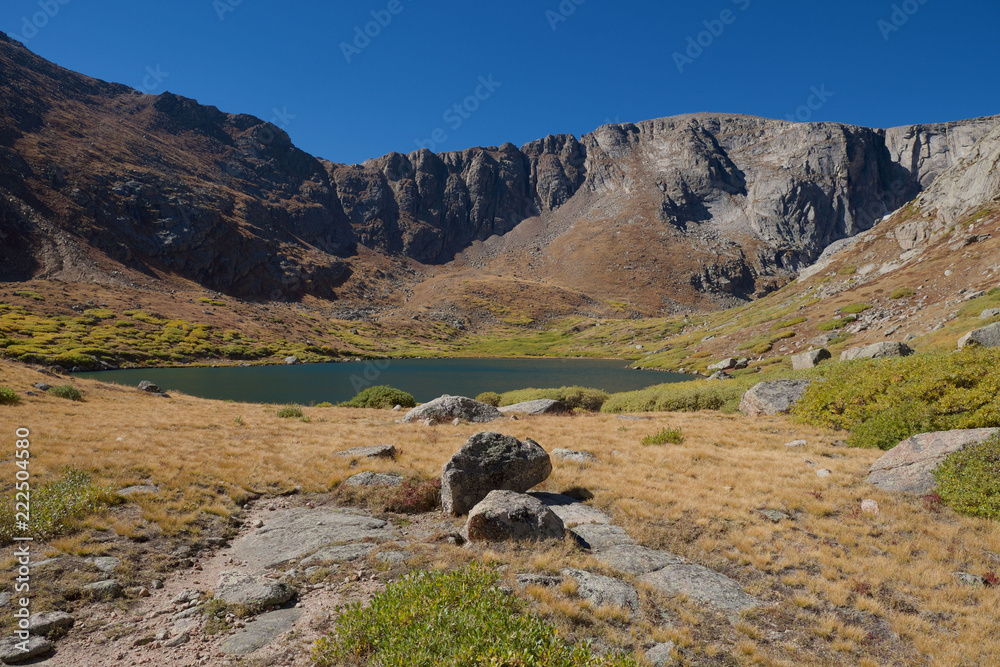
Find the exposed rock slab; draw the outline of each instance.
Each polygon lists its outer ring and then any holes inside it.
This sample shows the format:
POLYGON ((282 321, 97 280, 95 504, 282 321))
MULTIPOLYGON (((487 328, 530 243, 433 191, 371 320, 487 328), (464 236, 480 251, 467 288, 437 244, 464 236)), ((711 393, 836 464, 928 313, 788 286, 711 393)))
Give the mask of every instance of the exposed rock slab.
POLYGON ((922 494, 930 493, 936 486, 934 472, 948 454, 961 450, 975 443, 981 442, 1000 432, 998 428, 943 431, 915 435, 903 441, 880 458, 872 465, 867 481, 886 491, 915 493, 922 494))
POLYGON ((832 358, 831 352, 824 348, 808 351, 791 357, 793 370, 799 370, 810 369, 818 366, 821 362, 832 358))
POLYGON ((547 414, 561 414, 569 412, 569 408, 561 401, 552 399, 537 399, 500 407, 499 411, 505 415, 514 414, 538 415, 547 414))
POLYGON ((639 579, 654 588, 669 595, 683 594, 697 602, 725 612, 738 612, 761 606, 760 600, 745 593, 737 582, 711 569, 695 564, 684 563, 669 566, 644 575, 639 579))
POLYGON ((464 536, 471 541, 535 540, 552 539, 561 539, 565 533, 563 523, 556 514, 537 499, 528 495, 511 491, 497 490, 491 492, 471 510, 464 531, 464 536))
POLYGON ((763 415, 771 416, 788 412, 795 403, 800 400, 812 382, 811 380, 781 380, 759 383, 743 394, 739 408, 740 412, 751 417, 763 415))
POLYGON ((600 550, 594 554, 595 558, 602 563, 618 571, 634 575, 642 575, 673 565, 686 564, 685 560, 678 556, 667 551, 657 550, 634 544, 619 544, 600 550))
POLYGON ((381 444, 383 445, 361 446, 352 448, 336 452, 336 456, 355 458, 395 458, 397 451, 393 445, 389 444, 381 444))
POLYGON ((292 628, 302 615, 302 609, 283 609, 263 614, 257 617, 242 630, 228 639, 222 644, 221 649, 224 653, 232 655, 245 655, 264 647, 292 628))
POLYGON ((357 560, 366 556, 373 551, 376 545, 372 543, 359 543, 355 544, 347 544, 325 547, 317 551, 313 554, 301 561, 302 566, 321 562, 335 562, 339 563, 357 560))
POLYGON ((67 630, 72 627, 75 621, 74 617, 68 613, 60 611, 44 612, 31 614, 28 620, 28 629, 32 634, 45 636, 58 631, 67 630))
POLYGON ((81 590, 98 599, 109 599, 116 598, 122 595, 124 591, 121 585, 116 580, 105 580, 84 585, 81 590))
POLYGON ((575 526, 569 530, 576 536, 583 547, 596 551, 605 550, 613 546, 635 544, 634 540, 620 526, 596 523, 590 523, 575 526))
POLYGON ((392 539, 396 534, 395 529, 385 521, 343 510, 295 508, 270 513, 266 525, 250 534, 234 540, 232 547, 234 557, 246 561, 254 569, 272 568, 309 555, 321 548, 336 543, 359 542, 368 540, 377 542, 392 539))
POLYGON ((612 606, 626 609, 631 613, 636 613, 639 609, 639 601, 637 592, 634 587, 618 579, 577 569, 567 568, 561 570, 561 574, 576 581, 577 585, 576 594, 589 601, 596 606, 612 606))
POLYGON ((461 449, 444 466, 441 491, 442 505, 445 511, 455 516, 461 516, 486 497, 491 491, 500 490, 523 492, 547 479, 552 469, 550 457, 538 444, 529 439, 522 442, 515 437, 486 432, 473 435, 461 449))
POLYGON ((664 642, 656 645, 647 651, 644 657, 653 667, 665 667, 676 664, 672 654, 675 645, 674 642, 664 642))
POLYGON ((379 486, 398 486, 402 484, 403 480, 403 476, 395 473, 378 473, 370 471, 366 471, 352 476, 345 481, 343 485, 350 486, 360 486, 364 487, 379 486))
POLYGON ((530 492, 529 495, 539 500, 548 507, 569 527, 586 524, 607 524, 611 523, 611 517, 599 509, 589 506, 570 496, 545 492, 530 492))
POLYGON ((230 604, 241 604, 259 607, 284 604, 296 594, 294 588, 282 581, 242 571, 226 571, 221 574, 215 589, 215 598, 230 604))
POLYGON ((585 451, 578 451, 561 448, 557 448, 550 452, 551 457, 558 460, 583 463, 597 462, 598 458, 593 454, 585 451))
POLYGON ((407 423, 419 421, 430 420, 436 423, 445 423, 450 422, 457 418, 472 423, 486 423, 500 418, 504 416, 498 409, 492 406, 467 397, 445 395, 412 409, 403 417, 402 421, 407 423))

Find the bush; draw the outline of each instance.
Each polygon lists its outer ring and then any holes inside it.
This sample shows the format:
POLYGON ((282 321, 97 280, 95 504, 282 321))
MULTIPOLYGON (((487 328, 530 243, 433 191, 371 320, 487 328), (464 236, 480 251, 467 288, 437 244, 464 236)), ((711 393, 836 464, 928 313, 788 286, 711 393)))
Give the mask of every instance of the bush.
POLYGON ((570 409, 577 409, 587 411, 600 411, 609 394, 601 390, 577 386, 565 387, 544 389, 530 388, 506 392, 500 396, 499 406, 505 406, 531 400, 546 399, 558 400, 562 402, 570 409))
POLYGON ((478 401, 495 407, 500 406, 501 395, 498 393, 489 391, 481 393, 474 398, 478 401))
POLYGON ((304 415, 300 407, 289 405, 277 411, 276 415, 280 418, 295 418, 302 419, 304 415))
POLYGON ((553 628, 527 611, 525 603, 515 596, 505 594, 497 587, 498 575, 480 566, 471 566, 450 573, 419 571, 408 574, 400 581, 390 584, 365 607, 358 602, 348 605, 339 618, 334 633, 318 640, 313 647, 313 660, 317 667, 332 667, 347 664, 392 665, 396 667, 443 667, 536 665, 549 667, 634 666, 636 661, 628 657, 604 658, 596 655, 587 643, 570 647, 559 640, 553 628))
POLYGON ((415 407, 416 403, 412 394, 403 391, 389 386, 380 385, 370 387, 362 391, 349 401, 340 405, 344 407, 384 409, 390 409, 398 405, 407 408, 415 407))
POLYGON ((21 402, 21 397, 13 390, 7 387, 0 387, 0 405, 15 405, 21 402))
POLYGON ((868 304, 855 303, 841 308, 839 312, 846 314, 859 314, 868 310, 872 308, 872 306, 868 304))
POLYGON ((680 428, 664 428, 658 432, 644 437, 641 444, 645 446, 668 444, 681 444, 686 440, 680 428))
POLYGON ((318 404, 314 407, 321 408, 327 408, 334 407, 332 403, 328 402, 322 402, 318 404))
POLYGON ((938 483, 937 493, 945 504, 962 514, 1000 520, 1000 437, 995 436, 985 441, 949 455, 934 473, 938 483))
POLYGON ((844 265, 837 271, 838 275, 854 275, 857 271, 857 267, 853 265, 844 265))
POLYGON ((84 401, 81 392, 75 387, 71 385, 62 385, 60 386, 52 387, 46 391, 47 393, 62 398, 75 401, 84 401))
POLYGON ((890 298, 893 299, 909 298, 915 295, 915 291, 909 288, 902 288, 894 290, 890 293, 890 298))
POLYGON ((799 421, 821 426, 851 430, 850 445, 889 449, 901 440, 920 432, 958 428, 1000 427, 1000 375, 994 370, 1000 362, 1000 349, 966 349, 953 354, 937 353, 877 360, 863 360, 826 366, 826 382, 813 384, 792 411, 799 421))
POLYGON ((806 322, 809 319, 805 317, 796 317, 791 319, 777 322, 772 326, 772 330, 777 330, 790 327, 799 324, 806 322))
MULTIPOLYGON (((36 539, 46 539, 64 532, 70 520, 83 517, 96 512, 104 507, 121 503, 121 498, 114 493, 111 487, 103 487, 93 484, 89 474, 69 465, 63 470, 61 479, 34 487, 31 494, 30 535, 36 539)), ((13 537, 25 535, 25 531, 16 529, 16 515, 13 496, 0 506, 0 545, 5 545, 13 541, 13 537)))

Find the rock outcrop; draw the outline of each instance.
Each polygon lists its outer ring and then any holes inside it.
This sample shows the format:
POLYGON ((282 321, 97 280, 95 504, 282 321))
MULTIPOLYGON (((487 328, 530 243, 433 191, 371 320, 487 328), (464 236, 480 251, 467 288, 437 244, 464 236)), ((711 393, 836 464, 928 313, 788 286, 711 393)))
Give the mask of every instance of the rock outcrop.
POLYGON ((1000 433, 1000 429, 968 429, 926 433, 913 436, 903 441, 887 452, 872 465, 867 481, 886 491, 903 492, 922 494, 930 493, 937 485, 934 473, 947 455, 965 448, 1000 433))
POLYGON ((791 357, 793 370, 799 370, 810 369, 818 366, 821 362, 832 358, 831 354, 826 348, 822 348, 815 350, 811 350, 791 357))
POLYGON ((527 438, 523 443, 516 438, 496 433, 485 432, 473 435, 467 442, 448 462, 444 467, 441 480, 441 498, 444 511, 455 516, 461 516, 469 511, 492 491, 501 490, 522 493, 547 479, 552 469, 550 457, 541 446, 527 438))
POLYGON ((811 380, 781 380, 759 383, 743 394, 738 410, 744 414, 751 417, 762 415, 771 416, 787 412, 804 394, 812 382, 811 380))
POLYGON ((968 333, 958 340, 958 348, 963 350, 966 346, 995 347, 1000 347, 1000 323, 996 323, 985 327, 974 330, 968 333))
POLYGON ((434 423, 446 423, 457 419, 473 423, 486 423, 503 417, 503 413, 493 406, 466 397, 446 395, 411 409, 401 420, 407 423, 429 420, 434 423))
POLYGON ((902 357, 912 355, 913 351, 907 344, 900 342, 886 341, 848 349, 842 352, 840 357, 840 361, 848 361, 860 359, 874 359, 892 357, 902 357))
POLYGON ((537 415, 546 414, 563 414, 570 411, 562 401, 551 399, 538 399, 499 407, 500 412, 506 415, 515 414, 537 415))

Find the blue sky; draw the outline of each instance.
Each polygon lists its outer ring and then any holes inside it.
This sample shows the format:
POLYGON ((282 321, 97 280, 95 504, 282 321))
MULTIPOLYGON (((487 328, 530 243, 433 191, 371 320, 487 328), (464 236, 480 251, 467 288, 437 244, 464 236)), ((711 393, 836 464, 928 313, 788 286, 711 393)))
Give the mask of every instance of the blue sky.
POLYGON ((24 41, 34 52, 65 67, 157 94, 169 90, 230 112, 251 113, 282 126, 303 150, 334 161, 354 163, 392 151, 409 152, 421 145, 440 151, 531 140, 555 133, 584 134, 607 122, 630 122, 689 112, 731 112, 883 127, 1000 114, 1000 54, 994 33, 1000 22, 1000 3, 993 1, 898 0, 894 1, 710 0, 706 2, 575 0, 476 2, 453 0, 348 0, 327 3, 286 0, 179 0, 169 1, 5 0, 0 7, 0 30, 24 41))

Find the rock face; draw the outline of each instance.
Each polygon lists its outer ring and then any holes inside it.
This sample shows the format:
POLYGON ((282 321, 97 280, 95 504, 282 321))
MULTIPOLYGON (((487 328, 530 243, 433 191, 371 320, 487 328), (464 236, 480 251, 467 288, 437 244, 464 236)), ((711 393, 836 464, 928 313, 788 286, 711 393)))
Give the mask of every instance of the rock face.
POLYGON ((996 347, 1000 347, 1000 323, 996 323, 983 328, 972 331, 961 338, 958 342, 958 348, 962 349, 967 346, 996 347))
POLYGON ((577 583, 576 595, 590 601, 594 606, 610 606, 623 608, 632 613, 639 611, 639 602, 638 595, 634 587, 618 579, 588 572, 583 570, 567 568, 560 571, 562 575, 573 580, 577 583))
POLYGON ((968 429, 926 433, 913 436, 903 441, 880 458, 872 466, 867 481, 886 491, 928 494, 937 486, 933 473, 948 454, 982 441, 1000 432, 1000 429, 968 429))
POLYGON ((230 604, 243 604, 258 608, 283 604, 292 598, 295 594, 295 590, 286 583, 270 578, 241 571, 228 571, 221 574, 215 589, 215 598, 230 604))
POLYGON ((502 490, 492 491, 480 502, 475 505, 470 512, 464 531, 466 538, 471 541, 536 540, 551 539, 561 539, 564 534, 564 526, 562 520, 539 500, 525 494, 502 490))
POLYGON ((787 412, 800 399, 811 384, 811 380, 781 380, 770 382, 763 382, 754 386, 743 395, 739 408, 740 412, 751 417, 762 415, 767 415, 771 416, 787 412))
POLYGON ((450 422, 457 418, 472 423, 486 423, 503 417, 502 413, 494 407, 467 397, 445 395, 412 409, 404 416, 402 421, 408 423, 419 421, 430 420, 436 423, 445 423, 450 422))
POLYGON ((849 361, 859 359, 875 359, 880 358, 909 356, 913 353, 912 349, 904 343, 900 342, 880 342, 864 346, 851 348, 842 352, 840 359, 842 361, 849 361))
POLYGON ((538 444, 529 439, 522 442, 511 436, 486 432, 473 435, 467 442, 449 461, 443 468, 441 496, 444 511, 455 516, 462 516, 494 490, 524 492, 548 478, 552 468, 550 457, 538 444))
MULTIPOLYGON (((924 203, 932 202, 942 223, 946 225, 958 221, 964 216, 981 209, 985 203, 1000 195, 1000 172, 995 168, 1000 158, 1000 125, 996 117, 980 119, 974 126, 971 121, 961 124, 973 130, 972 134, 963 138, 963 145, 980 136, 979 141, 955 156, 949 168, 941 173, 918 198, 916 204, 922 207, 924 203), (987 130, 981 135, 978 131, 981 126, 987 130)), ((949 132, 966 132, 949 123, 949 132)))
POLYGON ((251 624, 225 641, 221 647, 223 653, 235 655, 241 655, 250 653, 269 644, 287 631, 291 630, 302 615, 303 609, 281 609, 258 616, 251 624))
POLYGON ((684 594, 693 600, 727 612, 735 613, 761 606, 761 601, 745 593, 740 585, 732 579, 705 567, 693 564, 677 564, 671 565, 642 576, 640 580, 658 590, 671 595, 684 594))
POLYGON ((536 400, 528 401, 500 407, 500 412, 506 415, 513 414, 541 415, 542 414, 562 414, 570 411, 565 404, 560 401, 552 399, 538 399, 536 400))
POLYGON ((819 365, 820 362, 832 358, 831 352, 824 348, 808 351, 791 357, 793 370, 801 370, 813 368, 819 365))

